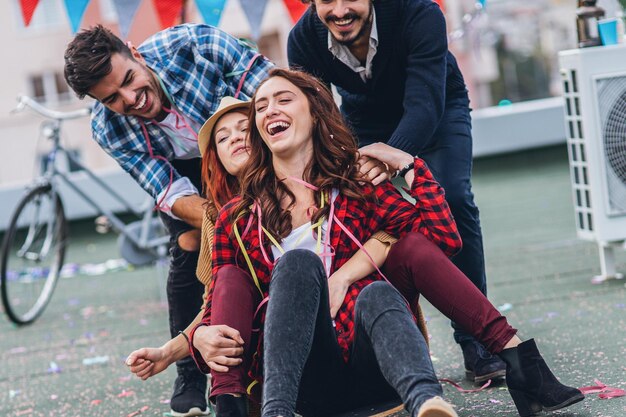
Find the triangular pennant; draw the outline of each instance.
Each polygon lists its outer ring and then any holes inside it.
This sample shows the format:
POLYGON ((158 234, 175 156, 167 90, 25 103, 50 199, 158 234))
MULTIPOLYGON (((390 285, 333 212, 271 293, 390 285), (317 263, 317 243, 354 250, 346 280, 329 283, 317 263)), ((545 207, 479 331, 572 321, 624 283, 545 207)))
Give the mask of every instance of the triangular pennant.
POLYGON ((240 0, 241 5, 250 25, 251 31, 251 36, 254 40, 258 40, 260 38, 261 30, 261 25, 263 17, 267 4, 268 0, 240 0))
POLYGON ((64 0, 67 11, 68 17, 70 21, 72 33, 76 33, 77 32, 86 9, 88 4, 90 0, 64 0))
POLYGON ((196 0, 196 4, 199 11, 202 16, 205 23, 209 25, 217 27, 219 24, 223 10, 224 10, 226 0, 196 0))
POLYGON ((153 0, 153 3, 160 21, 161 27, 163 29, 173 26, 176 22, 176 20, 181 14, 182 9, 183 5, 183 0, 153 0))
POLYGON ((30 23, 35 10, 38 4, 39 0, 20 0, 20 3, 22 14, 23 19, 25 26, 28 26, 30 23))
POLYGON ((309 6, 301 2, 301 0, 283 0, 286 7, 291 17, 293 23, 296 23, 305 12, 309 6))
POLYGON ((434 2, 438 4, 441 10, 445 12, 444 4, 444 0, 434 0, 434 2))
POLYGON ((118 17, 118 21, 121 37, 122 39, 126 39, 130 30, 134 17, 142 1, 143 0, 112 0, 118 17))

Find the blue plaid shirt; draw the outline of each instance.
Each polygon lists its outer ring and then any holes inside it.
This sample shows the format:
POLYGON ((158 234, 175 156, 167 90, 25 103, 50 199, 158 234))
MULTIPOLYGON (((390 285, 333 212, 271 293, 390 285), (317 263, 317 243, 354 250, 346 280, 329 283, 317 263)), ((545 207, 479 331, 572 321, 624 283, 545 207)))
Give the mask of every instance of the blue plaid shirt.
MULTIPOLYGON (((151 69, 160 77, 180 112, 201 125, 216 111, 222 96, 234 96, 244 71, 256 52, 237 39, 214 27, 196 24, 186 24, 164 30, 147 39, 138 49, 151 69)), ((165 161, 150 157, 146 141, 137 117, 120 115, 107 109, 102 103, 96 101, 92 115, 92 128, 94 139, 109 154, 141 185, 144 190, 156 198, 162 191, 166 190, 170 181, 170 167, 165 161)), ((257 87, 266 77, 273 64, 264 58, 259 56, 246 77, 240 95, 241 99, 250 99, 257 87)), ((150 123, 145 123, 155 155, 160 155, 171 161, 176 157, 169 137, 160 127, 150 123)), ((174 170, 173 182, 181 176, 174 170)))

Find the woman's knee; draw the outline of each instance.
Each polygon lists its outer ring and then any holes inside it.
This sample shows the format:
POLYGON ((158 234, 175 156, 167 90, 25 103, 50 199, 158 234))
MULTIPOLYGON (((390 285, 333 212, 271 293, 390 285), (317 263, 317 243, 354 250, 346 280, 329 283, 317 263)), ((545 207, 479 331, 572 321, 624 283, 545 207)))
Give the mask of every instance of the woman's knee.
POLYGON ((432 242, 425 236, 418 232, 410 232, 395 243, 391 248, 388 259, 392 258, 393 262, 401 263, 410 262, 416 264, 423 264, 429 262, 433 256, 439 255, 443 255, 441 249, 432 242))
POLYGON ((398 308, 407 308, 406 303, 398 291, 389 283, 383 281, 379 281, 368 285, 359 294, 356 301, 355 310, 360 314, 371 314, 378 315, 386 310, 398 308))
POLYGON ((233 265, 227 265, 219 269, 215 277, 214 298, 219 298, 225 296, 237 296, 245 294, 255 294, 255 288, 252 277, 245 271, 240 268, 233 265))
POLYGON ((322 262, 318 255, 309 250, 301 249, 295 249, 287 252, 278 259, 272 275, 272 286, 277 281, 286 281, 293 285, 298 285, 314 283, 317 286, 326 279, 326 273, 322 262))

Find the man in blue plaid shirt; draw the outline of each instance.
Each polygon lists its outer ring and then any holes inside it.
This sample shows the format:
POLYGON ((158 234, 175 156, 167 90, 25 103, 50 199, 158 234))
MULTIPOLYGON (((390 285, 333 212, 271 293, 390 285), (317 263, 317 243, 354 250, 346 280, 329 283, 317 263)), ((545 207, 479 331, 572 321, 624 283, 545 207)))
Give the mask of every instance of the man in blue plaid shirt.
MULTIPOLYGON (((200 155, 197 142, 197 132, 207 118, 215 112, 222 97, 239 95, 241 99, 249 99, 273 65, 243 42, 211 26, 188 24, 167 29, 154 35, 137 48, 127 44, 100 25, 80 32, 68 46, 65 55, 65 79, 81 100, 86 94, 97 100, 93 108, 92 127, 95 140, 108 153, 154 198, 171 235, 171 262, 167 285, 171 333, 173 337, 194 319, 202 303, 203 286, 196 278, 195 272, 198 257, 199 239, 205 200, 200 194, 200 155)), ((199 372, 190 357, 177 363, 178 375, 170 404, 175 416, 206 415, 206 377, 199 372)))

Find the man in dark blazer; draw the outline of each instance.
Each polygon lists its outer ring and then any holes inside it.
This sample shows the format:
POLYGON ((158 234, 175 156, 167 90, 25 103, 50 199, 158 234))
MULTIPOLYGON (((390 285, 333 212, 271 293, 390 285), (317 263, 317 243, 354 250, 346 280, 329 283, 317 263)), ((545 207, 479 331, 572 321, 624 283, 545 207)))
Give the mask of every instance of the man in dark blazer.
MULTIPOLYGON (((463 250, 452 260, 482 292, 486 294, 486 282, 483 247, 479 216, 471 188, 472 150, 471 122, 468 96, 464 80, 454 57, 448 50, 445 20, 440 8, 431 0, 301 0, 311 6, 291 31, 288 43, 289 66, 306 71, 335 86, 342 100, 342 112, 356 134, 364 157, 376 157, 376 142, 384 142, 424 159, 444 189, 463 241, 463 250)), ((461 345, 468 377, 478 383, 505 375, 505 365, 498 357, 490 355, 474 338, 453 324, 455 341, 461 345)))

